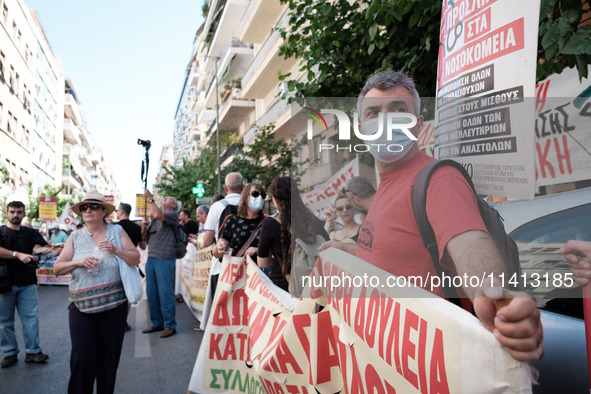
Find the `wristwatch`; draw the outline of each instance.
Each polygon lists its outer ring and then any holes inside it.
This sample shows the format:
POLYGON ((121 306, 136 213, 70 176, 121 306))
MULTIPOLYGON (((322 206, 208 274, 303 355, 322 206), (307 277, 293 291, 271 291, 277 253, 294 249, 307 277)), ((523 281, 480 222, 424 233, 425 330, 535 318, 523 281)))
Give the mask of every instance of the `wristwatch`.
POLYGON ((13 259, 17 259, 17 251, 13 251, 12 257, 13 259))
POLYGON ((154 203, 154 199, 148 199, 147 201, 151 204, 152 203, 154 203))

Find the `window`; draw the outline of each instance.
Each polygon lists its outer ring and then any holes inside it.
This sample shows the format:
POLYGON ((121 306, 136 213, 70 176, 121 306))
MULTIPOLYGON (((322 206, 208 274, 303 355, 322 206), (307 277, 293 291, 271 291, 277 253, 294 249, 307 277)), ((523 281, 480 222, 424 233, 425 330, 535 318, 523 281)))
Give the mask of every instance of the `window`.
POLYGON ((8 20, 8 8, 6 4, 4 4, 2 14, 3 24, 6 25, 8 20))
POLYGON ((0 80, 1 78, 4 82, 6 80, 5 71, 6 73, 5 67, 6 69, 6 59, 4 53, 0 51, 0 80))

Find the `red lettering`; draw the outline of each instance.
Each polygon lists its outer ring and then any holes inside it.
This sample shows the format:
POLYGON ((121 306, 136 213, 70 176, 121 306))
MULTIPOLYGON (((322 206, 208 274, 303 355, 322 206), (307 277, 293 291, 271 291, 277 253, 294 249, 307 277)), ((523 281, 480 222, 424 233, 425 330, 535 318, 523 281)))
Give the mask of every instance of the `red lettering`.
MULTIPOLYGON (((384 337, 386 333, 386 328, 388 321, 388 317, 391 311, 393 303, 393 300, 384 296, 380 297, 379 320, 380 324, 379 335, 379 343, 380 345, 378 349, 379 355, 381 358, 385 360, 384 350, 384 346, 386 343, 384 337)), ((392 349, 389 346, 388 349, 392 349)))
POLYGON ((351 354, 352 379, 350 393, 364 393, 363 387, 361 379, 361 375, 359 371, 359 367, 356 358, 355 349, 352 345, 350 348, 351 354))
POLYGON ((422 394, 428 394, 427 378, 426 373, 426 360, 425 356, 426 350, 427 323, 427 321, 421 318, 420 320, 419 333, 419 341, 418 360, 417 358, 418 366, 419 378, 420 386, 420 390, 422 394))
POLYGON ((564 155, 560 150, 560 144, 558 138, 556 137, 553 138, 557 158, 559 166, 560 173, 564 175, 565 171, 563 161, 565 162, 568 170, 568 174, 572 174, 571 158, 570 153, 568 147, 568 142, 566 134, 562 134, 562 141, 564 148, 564 155))
POLYGON ((234 344, 234 339, 233 334, 228 334, 225 347, 223 359, 226 360, 230 359, 231 360, 235 360, 237 359, 236 354, 236 352, 234 344))
POLYGON ((371 364, 367 364, 365 371, 365 380, 367 388, 366 393, 386 394, 379 375, 375 369, 371 364))
POLYGON ((297 363, 294 357, 285 341, 283 337, 280 340, 279 345, 277 349, 277 357, 279 364, 279 368, 282 373, 287 374, 291 372, 287 369, 287 365, 291 365, 294 373, 298 374, 302 374, 303 372, 297 363))
POLYGON ((551 177, 555 179, 555 173, 554 168, 550 162, 547 159, 551 142, 548 138, 545 145, 543 153, 540 148, 540 144, 536 141, 536 149, 538 154, 538 158, 540 169, 542 174, 542 178, 546 178, 546 172, 545 168, 547 167, 550 172, 551 177))
POLYGON ((241 360, 250 361, 250 348, 248 339, 248 335, 244 333, 237 333, 236 335, 238 340, 240 341, 240 358, 241 360))
POLYGON ((392 323, 390 332, 388 336, 387 346, 386 348, 390 350, 386 355, 386 362, 392 367, 392 361, 391 357, 393 348, 396 369, 399 374, 403 376, 401 365, 399 348, 400 336, 400 304, 396 301, 394 308, 394 314, 392 318, 392 323))
POLYGON ((212 324, 218 326, 226 326, 230 325, 230 320, 227 308, 228 294, 226 290, 221 291, 217 301, 212 319, 212 324))
POLYGON ((307 335, 304 329, 311 326, 311 319, 310 315, 306 314, 300 315, 293 315, 292 318, 293 324, 301 346, 305 353, 306 357, 308 361, 309 370, 310 384, 313 384, 312 379, 312 373, 310 359, 310 343, 307 335))
POLYGON ((317 313, 318 332, 317 339, 317 358, 316 362, 318 366, 316 383, 320 384, 334 380, 331 377, 331 368, 336 367, 339 371, 339 356, 336 342, 333 330, 331 330, 331 324, 330 313, 326 312, 317 313))
POLYGON ((244 289, 237 289, 232 295, 232 325, 239 325, 248 326, 248 297, 246 294, 244 289))
POLYGON ((430 372, 430 390, 431 394, 435 394, 439 393, 446 394, 450 394, 446 373, 443 340, 443 334, 441 330, 437 328, 435 332, 432 354, 431 353, 430 372))
MULTIPOLYGON (((257 343, 258 340, 265 328, 271 314, 271 311, 261 308, 257 316, 251 319, 250 330, 250 338, 253 345, 257 343)), ((254 308, 257 304, 253 304, 252 309, 252 312, 249 308, 249 315, 253 317, 254 308)))
POLYGON ((223 358, 220 349, 220 342, 224 335, 225 334, 218 334, 212 333, 210 337, 209 346, 209 359, 212 360, 222 360, 223 358))
POLYGON ((416 374, 409 367, 408 362, 409 358, 414 360, 416 352, 416 345, 411 341, 410 337, 411 329, 418 332, 418 316, 407 308, 405 316, 404 327, 402 342, 402 359, 403 375, 407 381, 411 383, 415 388, 419 389, 418 379, 416 374))
POLYGON ((357 302, 355 313, 354 329, 358 336, 363 340, 365 340, 364 336, 365 316, 366 301, 365 296, 365 289, 362 289, 362 294, 357 302))
POLYGON ((379 308, 380 299, 377 290, 373 289, 371 297, 369 300, 369 305, 364 332, 365 340, 370 348, 373 348, 375 343, 375 332, 378 324, 379 308))
POLYGON ((386 393, 389 394, 396 394, 396 392, 395 388, 390 385, 387 381, 385 381, 386 393))

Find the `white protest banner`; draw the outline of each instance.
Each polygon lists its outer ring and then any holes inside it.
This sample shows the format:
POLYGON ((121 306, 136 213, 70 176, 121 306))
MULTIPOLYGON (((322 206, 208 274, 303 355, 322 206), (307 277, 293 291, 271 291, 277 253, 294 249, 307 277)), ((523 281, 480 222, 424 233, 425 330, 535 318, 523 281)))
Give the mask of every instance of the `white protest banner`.
POLYGON ((334 249, 322 251, 311 276, 304 279, 308 285, 304 293, 312 296, 299 300, 292 312, 288 293, 278 290, 253 262, 237 258, 224 258, 211 316, 203 338, 188 390, 198 393, 315 393, 355 392, 364 393, 486 393, 494 392, 531 393, 531 387, 526 364, 514 360, 474 316, 446 301, 416 287, 364 286, 361 281, 396 279, 385 272, 347 253, 334 249))
POLYGON ((540 4, 539 0, 524 0, 517 2, 509 0, 493 0, 489 1, 463 0, 451 2, 443 0, 438 65, 438 80, 436 105, 435 158, 453 158, 463 164, 474 182, 477 192, 481 194, 510 197, 534 198, 534 158, 533 145, 535 81, 538 37, 537 36, 540 4))
MULTIPOLYGON (((591 179, 591 81, 588 77, 579 82, 577 69, 565 69, 562 73, 552 75, 537 85, 537 95, 536 110, 537 116, 535 125, 536 185, 541 186, 591 179)), ((591 72, 590 65, 587 72, 591 72)))
POLYGON ((58 220, 59 223, 66 225, 69 229, 74 230, 76 230, 76 226, 79 224, 79 220, 75 217, 74 213, 71 208, 69 202, 67 202, 58 220))
POLYGON ((359 175, 359 161, 357 157, 349 162, 329 179, 321 185, 318 186, 313 190, 307 193, 303 193, 301 197, 305 205, 309 207, 312 212, 321 220, 325 220, 325 212, 330 206, 334 199, 341 191, 345 187, 347 182, 352 178, 359 175))

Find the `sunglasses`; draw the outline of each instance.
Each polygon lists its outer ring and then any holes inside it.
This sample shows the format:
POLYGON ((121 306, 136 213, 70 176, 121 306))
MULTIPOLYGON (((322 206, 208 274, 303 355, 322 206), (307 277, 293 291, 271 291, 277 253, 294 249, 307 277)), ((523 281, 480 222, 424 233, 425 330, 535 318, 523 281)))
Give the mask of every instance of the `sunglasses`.
POLYGON ((250 194, 252 196, 256 198, 260 196, 262 194, 258 191, 254 190, 255 191, 251 191, 250 194))
POLYGON ((352 209, 353 207, 352 205, 348 204, 346 205, 337 207, 335 208, 339 211, 347 210, 347 211, 352 209))
POLYGON ((84 204, 79 207, 80 212, 84 212, 88 209, 95 211, 101 209, 103 209, 102 205, 94 203, 90 204, 84 204))

